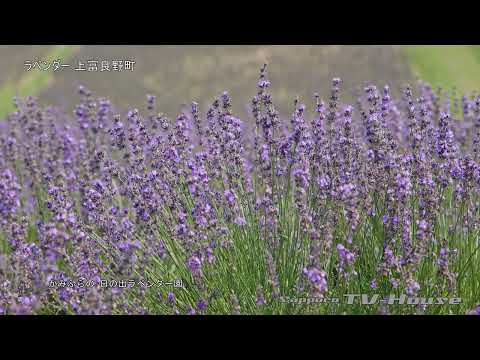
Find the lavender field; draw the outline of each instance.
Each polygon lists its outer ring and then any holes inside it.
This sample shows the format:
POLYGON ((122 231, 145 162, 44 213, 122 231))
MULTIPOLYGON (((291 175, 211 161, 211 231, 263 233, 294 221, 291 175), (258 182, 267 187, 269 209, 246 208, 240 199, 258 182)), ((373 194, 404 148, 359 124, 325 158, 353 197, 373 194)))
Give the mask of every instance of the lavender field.
POLYGON ((143 108, 113 103, 81 85, 73 114, 54 106, 42 106, 35 97, 15 98, 15 109, 0 122, 0 314, 439 314, 480 314, 480 202, 480 95, 467 92, 463 97, 417 80, 395 92, 388 87, 361 84, 355 101, 344 101, 342 78, 332 78, 327 92, 278 104, 272 90, 276 85, 263 65, 256 84, 252 83, 248 112, 239 114, 228 91, 213 95, 208 107, 190 100, 174 118, 167 115, 157 106, 158 98, 147 94, 143 108), (369 297, 408 297, 403 303, 347 301, 348 294, 363 294, 369 297))

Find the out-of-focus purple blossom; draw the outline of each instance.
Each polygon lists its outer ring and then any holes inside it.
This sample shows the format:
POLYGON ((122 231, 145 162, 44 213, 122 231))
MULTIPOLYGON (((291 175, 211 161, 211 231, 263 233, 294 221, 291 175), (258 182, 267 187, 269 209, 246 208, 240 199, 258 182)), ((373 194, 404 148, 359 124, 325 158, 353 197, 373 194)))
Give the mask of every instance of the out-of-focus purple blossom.
POLYGON ((266 301, 264 297, 263 290, 259 287, 257 287, 256 296, 256 304, 260 306, 266 305, 266 301))
POLYGON ((192 256, 188 259, 187 264, 187 266, 193 275, 197 275, 196 276, 201 274, 201 270, 202 264, 200 258, 196 256, 192 256))
POLYGON ((304 268, 303 271, 308 280, 312 285, 313 286, 315 295, 323 295, 327 290, 328 289, 327 284, 327 280, 325 271, 321 270, 318 269, 314 267, 309 267, 311 268, 304 268))
POLYGON ((197 308, 199 312, 203 312, 206 309, 207 305, 207 301, 203 299, 200 299, 197 303, 197 308))

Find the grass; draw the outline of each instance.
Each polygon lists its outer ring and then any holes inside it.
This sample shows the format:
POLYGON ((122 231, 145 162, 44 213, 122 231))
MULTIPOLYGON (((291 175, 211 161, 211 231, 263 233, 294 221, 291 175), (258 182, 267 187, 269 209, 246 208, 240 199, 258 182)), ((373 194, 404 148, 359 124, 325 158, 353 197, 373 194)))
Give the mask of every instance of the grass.
MULTIPOLYGON (((28 95, 36 96, 38 93, 52 84, 54 80, 54 73, 52 70, 46 71, 32 70, 28 72, 25 69, 25 74, 19 79, 9 79, 0 89, 0 117, 6 116, 9 112, 14 111, 14 105, 12 99, 16 96, 24 97, 28 95)), ((70 58, 79 47, 78 46, 64 45, 57 45, 50 48, 41 58, 42 60, 49 61, 60 59, 64 62, 70 58)))
POLYGON ((440 86, 446 90, 450 90, 454 87, 461 93, 474 91, 480 89, 480 46, 476 45, 407 45, 402 48, 410 64, 411 69, 415 76, 427 81, 435 87, 440 86))

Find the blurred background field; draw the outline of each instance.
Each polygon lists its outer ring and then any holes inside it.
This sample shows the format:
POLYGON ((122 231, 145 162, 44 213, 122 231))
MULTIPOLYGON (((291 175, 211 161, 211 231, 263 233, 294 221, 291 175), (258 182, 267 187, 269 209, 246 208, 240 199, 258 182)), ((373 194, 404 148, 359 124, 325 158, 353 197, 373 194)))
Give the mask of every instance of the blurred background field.
POLYGON ((372 82, 379 86, 390 85, 394 93, 407 83, 413 83, 418 76, 435 86, 450 90, 454 87, 460 92, 469 92, 480 89, 480 46, 368 46, 362 45, 338 46, 191 46, 0 46, 0 117, 13 110, 12 97, 31 94, 39 97, 41 103, 61 106, 67 111, 72 111, 78 99, 76 89, 81 84, 91 89, 97 96, 110 98, 119 111, 126 110, 125 106, 144 108, 146 94, 157 95, 158 110, 172 117, 178 113, 182 105, 195 101, 200 103, 204 110, 216 95, 228 89, 233 99, 234 110, 240 116, 244 116, 251 98, 256 92, 255 86, 260 66, 265 62, 269 63, 269 76, 272 82, 272 92, 277 106, 285 116, 289 116, 296 95, 307 104, 313 101, 313 93, 318 92, 322 97, 327 98, 331 78, 338 76, 344 80, 344 90, 341 97, 346 101, 354 101, 357 93, 363 86, 372 82), (89 60, 135 60, 135 71, 111 72, 82 72, 72 70, 78 62, 89 60), (56 72, 35 70, 27 71, 23 63, 37 59, 52 61, 58 59, 73 66, 56 72))

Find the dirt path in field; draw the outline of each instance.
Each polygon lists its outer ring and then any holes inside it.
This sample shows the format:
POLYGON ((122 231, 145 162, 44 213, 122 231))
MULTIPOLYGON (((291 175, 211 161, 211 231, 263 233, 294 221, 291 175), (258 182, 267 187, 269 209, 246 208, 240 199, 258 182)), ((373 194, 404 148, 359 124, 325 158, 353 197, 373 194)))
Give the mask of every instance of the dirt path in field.
MULTIPOLYGON (((259 68, 265 61, 269 63, 269 74, 272 84, 272 90, 277 107, 288 116, 291 111, 294 97, 298 95, 309 106, 312 102, 312 96, 315 91, 327 99, 330 79, 337 76, 344 80, 343 100, 353 101, 354 86, 363 86, 366 81, 373 81, 381 87, 387 82, 394 89, 413 79, 407 61, 398 48, 393 46, 83 46, 69 63, 76 64, 80 61, 92 60, 132 60, 136 62, 134 72, 82 72, 70 70, 55 73, 53 85, 40 94, 40 102, 61 105, 71 110, 77 100, 76 87, 82 83, 99 96, 108 97, 119 107, 127 105, 143 108, 146 94, 151 93, 158 97, 158 110, 173 116, 178 112, 182 103, 189 103, 194 100, 205 108, 215 95, 228 90, 232 96, 234 109, 242 117, 245 113, 247 104, 255 93, 259 68)), ((12 63, 5 55, 14 56, 14 49, 0 49, 0 68, 12 63)), ((28 55, 28 49, 23 49, 24 54, 16 56, 17 66, 23 66, 24 57, 28 55)))

